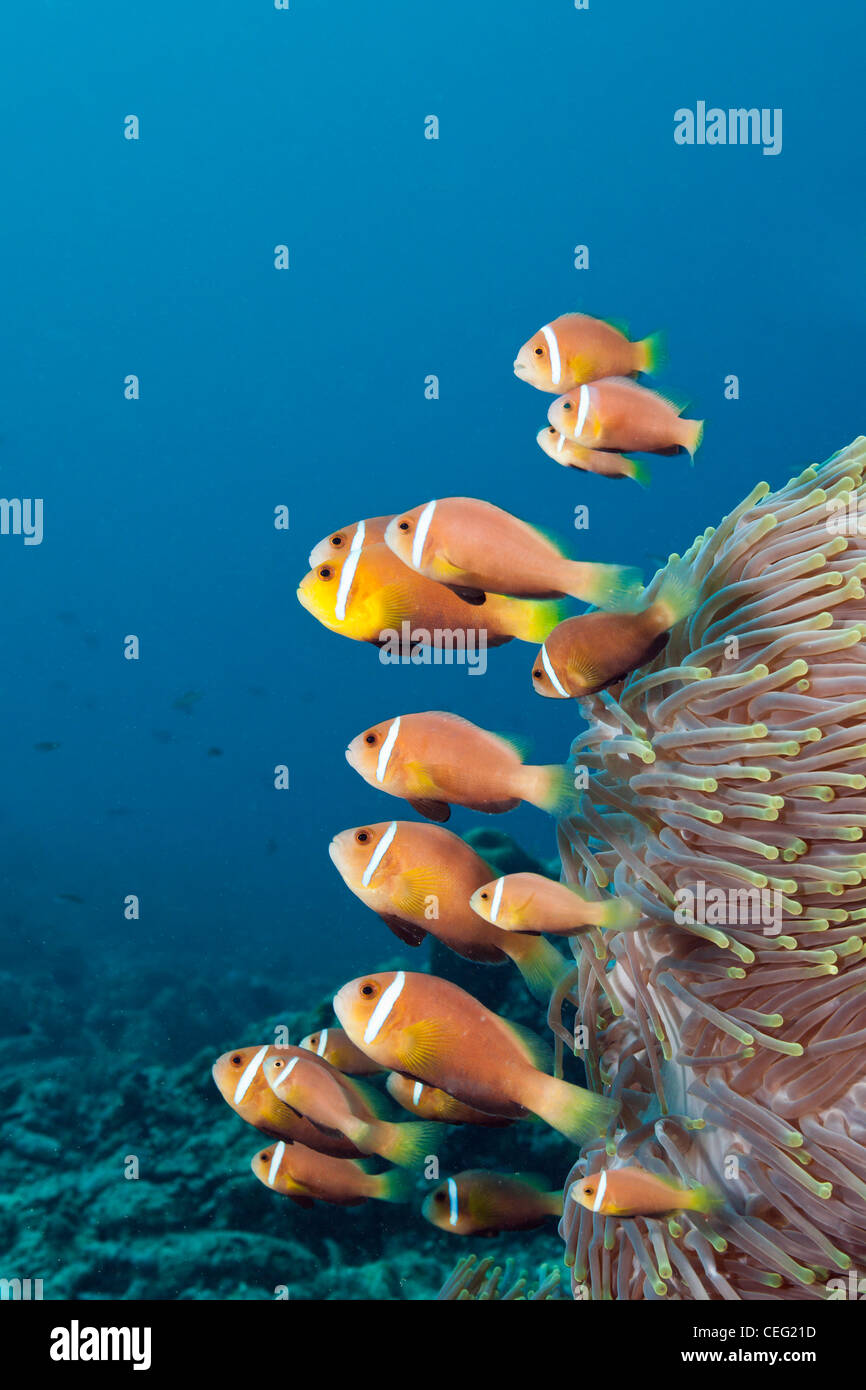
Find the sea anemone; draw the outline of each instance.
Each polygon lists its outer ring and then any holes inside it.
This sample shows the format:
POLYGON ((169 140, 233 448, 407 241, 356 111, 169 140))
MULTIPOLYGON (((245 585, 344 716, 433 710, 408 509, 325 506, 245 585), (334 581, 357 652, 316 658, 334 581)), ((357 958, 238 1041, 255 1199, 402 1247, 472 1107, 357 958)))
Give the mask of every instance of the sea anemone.
MULTIPOLYGON (((866 441, 860 439, 819 467, 810 467, 774 493, 762 482, 716 527, 698 537, 677 565, 697 589, 697 606, 672 629, 666 649, 618 685, 580 703, 589 728, 572 747, 582 793, 577 814, 558 827, 564 877, 598 898, 611 888, 641 907, 636 930, 574 937, 575 969, 553 998, 549 1019, 558 1043, 582 1055, 591 1084, 621 1100, 621 1114, 606 1136, 583 1150, 568 1179, 561 1229, 575 1297, 713 1299, 826 1298, 866 1261, 866 855, 859 846, 866 824, 866 666, 864 662, 866 542, 857 525, 857 505, 866 510, 866 441), (634 1163, 684 1183, 707 1183, 725 1202, 712 1218, 691 1212, 664 1219, 619 1219, 592 1214, 569 1196, 570 1184, 588 1172, 634 1163), (562 1020, 568 990, 580 996, 576 1034, 562 1020)), ((650 584, 650 598, 664 580, 665 569, 650 584)))
POLYGON ((437 1301, 548 1301, 562 1298, 559 1269, 549 1270, 543 1265, 534 1277, 523 1271, 518 1273, 513 1269, 511 1261, 506 1261, 504 1266, 495 1265, 492 1257, 486 1257, 477 1263, 475 1255, 469 1255, 459 1260, 437 1296, 437 1301))

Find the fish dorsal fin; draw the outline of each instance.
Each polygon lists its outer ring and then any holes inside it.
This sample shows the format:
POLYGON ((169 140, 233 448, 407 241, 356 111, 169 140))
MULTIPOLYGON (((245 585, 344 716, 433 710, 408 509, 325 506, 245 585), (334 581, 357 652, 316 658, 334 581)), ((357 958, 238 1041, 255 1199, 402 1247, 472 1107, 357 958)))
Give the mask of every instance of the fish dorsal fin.
POLYGON ((630 328, 628 323, 625 319, 613 317, 605 317, 602 321, 625 337, 630 340, 630 328))
POLYGON ((387 1099, 373 1086, 354 1077, 350 1078, 345 1079, 350 1082, 349 1091, 354 1092, 372 1114, 378 1119, 386 1119, 391 1112, 387 1099))
POLYGON ((528 1028, 499 1016, 499 1021, 512 1036, 519 1046, 521 1050, 534 1067, 541 1071, 548 1072, 552 1061, 552 1052, 547 1044, 528 1028))
POLYGON ((443 1044, 451 1041, 451 1035, 446 1024, 437 1018, 417 1020, 402 1031, 401 1041, 402 1063, 409 1075, 414 1079, 425 1080, 425 1074, 429 1076, 432 1067, 443 1044))
POLYGON ((525 762, 531 749, 531 739, 527 736, 501 732, 496 732, 495 737, 508 746, 519 757, 521 762, 525 762))
POLYGON ((517 1172, 512 1175, 514 1179, 540 1192, 547 1193, 552 1190, 552 1185, 551 1180, 544 1176, 536 1173, 517 1172))
POLYGON ((421 945, 427 934, 425 930, 419 926, 405 922, 395 914, 379 913, 380 918, 398 939, 410 947, 417 947, 421 945))

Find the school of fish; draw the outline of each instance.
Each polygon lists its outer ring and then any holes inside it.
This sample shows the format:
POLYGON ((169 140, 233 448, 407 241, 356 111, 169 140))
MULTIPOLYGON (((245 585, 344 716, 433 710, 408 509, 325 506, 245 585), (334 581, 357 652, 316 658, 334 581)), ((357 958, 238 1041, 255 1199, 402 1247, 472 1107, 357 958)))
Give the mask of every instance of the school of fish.
MULTIPOLYGON (((443 977, 400 969, 363 975, 341 986, 332 1001, 336 1021, 294 1044, 263 1042, 224 1053, 213 1065, 214 1083, 232 1110, 270 1142, 250 1160, 256 1178, 300 1207, 357 1205, 372 1200, 417 1204, 423 1217, 442 1232, 464 1236, 530 1229, 561 1215, 564 1194, 536 1175, 474 1169, 443 1176, 440 1167, 449 1127, 500 1127, 542 1122, 574 1146, 610 1131, 617 1121, 615 1103, 560 1076, 546 1043, 443 977)), ((674 567, 652 601, 645 600, 637 569, 570 556, 541 530, 483 499, 447 496, 339 527, 313 546, 297 599, 324 627, 352 639, 408 653, 479 634, 490 648, 517 639, 538 648, 529 670, 533 691, 547 698, 576 699, 613 687, 664 646, 670 628, 693 609, 696 595, 674 567), (568 612, 574 600, 591 606, 586 612, 568 612)), ((429 934, 468 961, 516 967, 533 997, 546 1007, 554 991, 566 992, 569 964, 555 942, 586 930, 630 931, 640 918, 636 905, 609 892, 589 898, 573 887, 533 872, 499 874, 461 837, 444 828, 454 806, 497 816, 525 803, 557 819, 577 805, 574 771, 568 764, 534 765, 521 741, 487 731, 457 713, 434 710, 393 714, 356 734, 344 752, 349 765, 370 788, 402 802, 423 820, 374 820, 334 833, 329 855, 344 884, 408 947, 419 948, 429 934)), ((514 375, 554 398, 537 442, 552 460, 571 469, 649 483, 647 467, 630 453, 695 455, 704 422, 682 418, 683 405, 636 382, 637 375, 657 373, 665 357, 659 334, 633 342, 618 325, 571 312, 545 323, 518 351, 514 375)), ((609 1218, 711 1210, 717 1200, 706 1188, 684 1188, 635 1166, 596 1171, 573 1187, 573 1200, 609 1218)))

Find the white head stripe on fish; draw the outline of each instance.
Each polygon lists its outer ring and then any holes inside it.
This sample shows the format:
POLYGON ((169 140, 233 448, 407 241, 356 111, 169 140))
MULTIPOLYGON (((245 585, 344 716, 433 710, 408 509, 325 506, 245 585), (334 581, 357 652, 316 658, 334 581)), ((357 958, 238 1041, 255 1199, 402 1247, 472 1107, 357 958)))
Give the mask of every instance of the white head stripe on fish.
POLYGON ((575 436, 579 437, 582 433, 589 407, 590 401, 589 387, 584 383, 580 388, 578 414, 575 430, 575 436))
POLYGON ((319 1044, 316 1050, 317 1056, 324 1056, 329 1029, 324 1029, 320 1036, 319 1044))
POLYGON ((556 674, 546 649, 546 645, 542 645, 541 652, 543 666, 555 689, 560 695, 568 697, 568 693, 563 687, 556 674))
POLYGON ((355 535, 352 542, 350 550, 358 550, 362 548, 364 544, 366 524, 362 519, 358 524, 355 535))
POLYGON ((434 499, 425 506, 419 517, 413 542, 411 560, 412 566, 417 570, 421 564, 424 546, 436 506, 436 502, 434 499))
POLYGON ((424 1083, 417 1081, 413 1088, 413 1104, 417 1107, 420 1102, 424 1087, 424 1083))
POLYGON ((559 385, 561 378, 561 362, 558 342, 553 328, 549 325, 545 325, 541 330, 548 344, 551 366, 551 377, 553 385, 559 385))
POLYGON ((491 914, 490 919, 493 924, 496 924, 503 892, 504 880, 504 876, 499 878, 496 882, 491 908, 491 914))
POLYGON ((350 551, 344 563, 341 571, 335 608, 335 618, 339 621, 345 621, 347 605, 361 552, 360 548, 356 550, 353 543, 353 547, 350 551))
POLYGON ((561 453, 563 449, 564 445, 566 441, 566 437, 564 433, 560 432, 556 449, 557 454, 561 453))
POLYGON ((289 1062, 285 1070, 276 1082, 275 1090, 281 1086, 291 1073, 297 1063, 301 1060, 299 1056, 294 1056, 289 1062))
POLYGON ((405 972, 399 971, 378 1002, 367 1024, 363 1037, 364 1044, 369 1044, 373 1042, 390 1015, 391 1011, 405 984, 405 972))
POLYGON ((279 1141, 275 1147, 272 1157, 268 1175, 268 1184, 272 1187, 280 1167, 285 1151, 285 1145, 284 1141, 279 1141))
POLYGON ((253 1079, 269 1049, 267 1044, 257 1052, 248 1064, 238 1082, 234 1097, 234 1105, 240 1104, 246 1094, 253 1079))
POLYGON ((598 1213, 601 1209, 601 1205, 605 1194, 607 1179, 607 1173, 605 1169, 601 1174, 595 1200, 592 1208, 593 1212, 598 1213))
POLYGON ((459 1198, 456 1180, 452 1177, 447 1180, 448 1189, 450 1201, 450 1225, 456 1226, 459 1216, 459 1198))
POLYGON ((361 882, 363 887, 368 887, 373 876, 396 834, 397 824, 396 820, 391 823, 378 842, 364 871, 361 882))
POLYGON ((380 750, 377 762, 376 778, 379 783, 383 783, 390 757, 398 736, 400 725, 399 715, 392 723, 380 750))

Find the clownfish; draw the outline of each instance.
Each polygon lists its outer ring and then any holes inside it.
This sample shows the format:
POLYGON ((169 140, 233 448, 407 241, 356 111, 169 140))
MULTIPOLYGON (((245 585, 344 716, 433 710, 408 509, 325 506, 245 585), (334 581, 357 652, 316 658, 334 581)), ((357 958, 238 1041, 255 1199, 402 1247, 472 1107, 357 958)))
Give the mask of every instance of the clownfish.
POLYGON ((666 356, 662 334, 657 333, 636 342, 631 342, 624 332, 611 323, 579 313, 567 313, 546 324, 522 346, 514 363, 514 374, 538 389, 549 393, 560 394, 600 378, 658 371, 666 356))
POLYGON ((392 517, 387 515, 359 521, 332 532, 315 545, 310 554, 308 563, 312 570, 329 561, 342 558, 351 551, 360 549, 383 541, 386 528, 392 517))
POLYGON ((308 1035, 300 1041, 300 1047, 311 1052, 327 1061, 345 1074, 362 1076, 376 1074, 383 1070, 363 1054, 350 1040, 343 1029, 337 1026, 330 1026, 308 1035))
MULTIPOLYGON (((393 821, 373 824, 343 831, 330 842, 330 856, 346 884, 357 897, 375 912, 404 944, 419 947, 428 932, 464 959, 494 964, 510 958, 523 976, 531 992, 545 1004, 568 965, 556 949, 542 937, 503 932, 480 919, 468 905, 475 889, 491 879, 492 869, 463 839, 437 825, 393 821)), ((357 1044, 351 1028, 345 1029, 357 1044)))
POLYGON ((673 566, 663 580, 656 599, 640 612, 629 614, 588 613, 562 622, 542 645, 532 669, 532 684, 537 694, 550 698, 582 698, 612 685, 652 658, 665 646, 670 628, 693 610, 697 596, 684 566, 673 566))
POLYGON ((527 1174, 504 1174, 487 1170, 466 1170, 440 1183, 424 1200, 421 1213, 432 1224, 445 1231, 460 1235, 479 1235, 536 1228, 551 1218, 560 1218, 564 1200, 560 1190, 551 1191, 547 1179, 527 1174))
POLYGON ((224 1054, 213 1064, 212 1073, 215 1083, 223 1098, 240 1117, 263 1133, 276 1138, 296 1140, 323 1153, 338 1157, 357 1157, 361 1152, 344 1136, 334 1131, 325 1131, 284 1104, 272 1091, 265 1078, 262 1067, 267 1056, 278 1055, 289 1058, 298 1054, 306 1059, 310 1054, 297 1048, 262 1045, 237 1049, 224 1054))
POLYGON ((349 552, 343 559, 329 560, 310 570, 296 591, 300 603, 326 628, 352 639, 380 645, 394 640, 390 634, 402 634, 404 623, 427 634, 423 639, 416 634, 411 640, 437 647, 454 640, 454 634, 483 633, 486 647, 499 646, 515 638, 526 641, 542 641, 565 612, 558 603, 523 600, 492 593, 483 595, 479 603, 469 604, 445 587, 409 569, 385 544, 379 543, 349 552))
POLYGON ((396 1072, 390 1072, 386 1081, 386 1089, 395 1101, 407 1111, 434 1122, 458 1125, 476 1125, 484 1127, 504 1127, 514 1122, 511 1118, 491 1115, 464 1104, 441 1090, 396 1072))
POLYGON ((333 1205, 350 1206, 359 1205, 371 1199, 393 1202, 406 1202, 412 1197, 413 1183, 408 1174, 397 1169, 378 1175, 368 1173, 355 1161, 331 1157, 310 1149, 295 1141, 284 1140, 260 1151, 252 1159, 251 1168, 256 1177, 272 1190, 289 1197, 300 1206, 310 1208, 316 1199, 333 1205))
POLYGON ((538 430, 537 442, 543 451, 553 460, 563 466, 613 478, 631 478, 645 488, 651 481, 648 467, 642 462, 617 452, 591 449, 579 445, 551 425, 538 430))
POLYGON ((397 515, 385 532, 385 543, 410 570, 450 589, 470 603, 482 603, 486 591, 525 599, 555 599, 571 596, 602 608, 615 609, 632 606, 641 587, 639 572, 633 568, 570 560, 542 532, 490 503, 474 498, 457 497, 434 500, 397 515))
POLYGON ((508 739, 479 728, 460 716, 448 712, 433 711, 399 716, 376 725, 355 737, 346 750, 347 761, 371 786, 406 800, 417 811, 433 821, 448 821, 452 804, 487 813, 502 813, 514 808, 524 800, 558 817, 566 813, 575 803, 574 777, 566 765, 525 765, 518 747, 508 739))
POLYGON ((593 926, 614 930, 634 927, 640 919, 640 913, 632 904, 620 898, 608 897, 598 900, 587 898, 575 887, 529 871, 505 875, 477 889, 469 900, 473 911, 502 930, 570 936, 593 926))
POLYGON ((277 1098, 319 1126, 344 1134, 363 1154, 376 1154, 403 1167, 421 1167, 435 1141, 436 1129, 432 1124, 406 1122, 395 1124, 380 1118, 381 1097, 347 1078, 335 1069, 313 1057, 284 1058, 276 1053, 265 1060, 263 1067, 266 1079, 277 1098))
POLYGON ((591 1174, 572 1184, 569 1193, 573 1200, 594 1213, 610 1216, 642 1216, 661 1215, 679 1210, 691 1210, 707 1214, 722 1205, 721 1199, 704 1186, 688 1188, 671 1179, 661 1177, 637 1166, 605 1170, 591 1174))
POLYGON ((682 407, 661 395, 624 378, 616 377, 581 386, 558 397, 548 410, 548 423, 579 445, 596 450, 634 451, 656 453, 675 453, 682 449, 693 457, 703 438, 704 421, 681 418, 682 407))
POLYGON ((438 1088, 473 1107, 497 1115, 518 1119, 530 1111, 577 1145, 604 1130, 618 1109, 613 1101, 550 1075, 539 1069, 551 1060, 547 1047, 523 1029, 498 1016, 453 983, 436 976, 401 971, 362 976, 344 985, 334 998, 334 1011, 354 1042, 382 1065, 438 1088))

